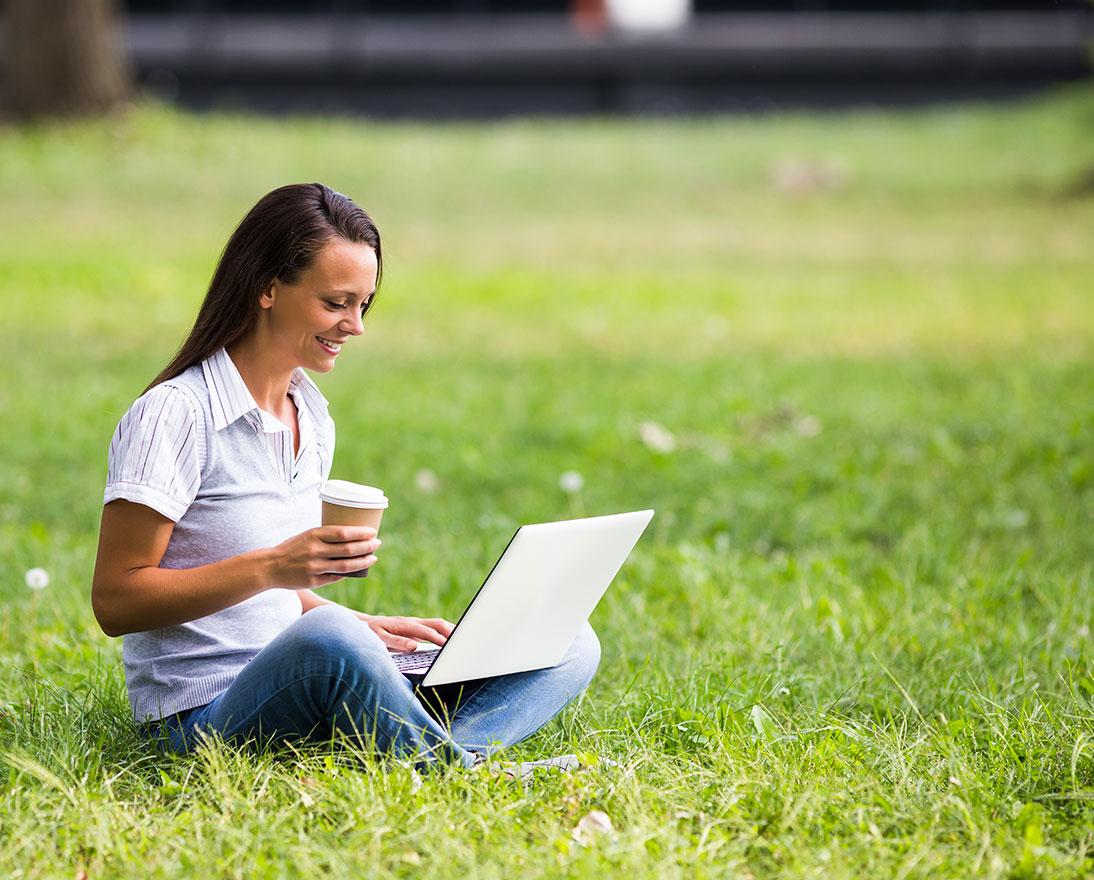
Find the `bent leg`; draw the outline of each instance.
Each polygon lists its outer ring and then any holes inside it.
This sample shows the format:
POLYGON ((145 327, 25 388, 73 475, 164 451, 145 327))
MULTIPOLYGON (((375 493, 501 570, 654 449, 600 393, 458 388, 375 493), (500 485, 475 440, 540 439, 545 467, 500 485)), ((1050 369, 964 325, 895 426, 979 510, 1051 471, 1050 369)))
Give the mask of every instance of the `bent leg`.
POLYGON ((437 711, 451 738, 464 749, 487 755, 526 739, 557 715, 587 687, 600 663, 600 642, 587 622, 559 664, 549 668, 501 676, 447 689, 424 689, 423 696, 430 705, 443 704, 437 711), (429 690, 436 690, 430 700, 429 690))
POLYGON ((321 606, 303 615, 254 657, 225 692, 186 721, 187 727, 214 731, 229 740, 257 740, 263 743, 306 740, 323 741, 340 734, 354 739, 366 748, 419 762, 438 760, 470 766, 475 757, 456 744, 420 703, 407 679, 396 670, 382 641, 353 612, 338 606, 321 606))

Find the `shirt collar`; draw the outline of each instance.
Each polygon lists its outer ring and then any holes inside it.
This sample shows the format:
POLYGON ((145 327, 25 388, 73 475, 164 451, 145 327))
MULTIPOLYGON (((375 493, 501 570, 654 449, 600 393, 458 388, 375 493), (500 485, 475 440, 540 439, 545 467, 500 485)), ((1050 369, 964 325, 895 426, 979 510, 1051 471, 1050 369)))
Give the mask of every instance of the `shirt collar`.
MULTIPOLYGON (((237 368, 225 349, 222 348, 202 363, 203 374, 209 389, 214 427, 218 431, 232 424, 240 418, 252 412, 261 417, 262 412, 245 384, 237 368)), ((289 392, 300 408, 301 403, 313 416, 328 409, 328 403, 317 387, 301 368, 296 368, 291 376, 289 392)))
POLYGON ((289 393, 297 404, 299 410, 305 410, 318 421, 318 415, 327 411, 329 406, 328 402, 310 377, 306 374, 304 370, 298 367, 294 370, 290 383, 289 393))

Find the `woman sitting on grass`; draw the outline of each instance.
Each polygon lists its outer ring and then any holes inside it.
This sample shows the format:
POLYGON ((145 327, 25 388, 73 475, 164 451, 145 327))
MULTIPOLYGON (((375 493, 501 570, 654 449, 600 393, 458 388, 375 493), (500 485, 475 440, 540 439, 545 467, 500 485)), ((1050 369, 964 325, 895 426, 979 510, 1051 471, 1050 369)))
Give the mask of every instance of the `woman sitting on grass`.
POLYGON ((311 590, 373 565, 381 543, 372 527, 320 526, 319 488, 331 472, 335 430, 324 398, 303 370, 329 372, 348 339, 360 335, 381 274, 381 238, 371 218, 350 199, 319 184, 286 186, 268 194, 248 213, 228 241, 192 331, 177 355, 122 418, 110 444, 101 531, 92 594, 95 615, 105 634, 122 637, 127 687, 135 719, 170 749, 187 752, 204 732, 255 744, 347 738, 363 747, 421 764, 437 761, 473 766, 497 749, 519 742, 539 729, 587 686, 599 662, 599 644, 588 624, 557 667, 439 688, 416 688, 396 668, 388 651, 411 651, 423 640, 443 645, 453 626, 443 619, 372 616, 324 600, 311 590))

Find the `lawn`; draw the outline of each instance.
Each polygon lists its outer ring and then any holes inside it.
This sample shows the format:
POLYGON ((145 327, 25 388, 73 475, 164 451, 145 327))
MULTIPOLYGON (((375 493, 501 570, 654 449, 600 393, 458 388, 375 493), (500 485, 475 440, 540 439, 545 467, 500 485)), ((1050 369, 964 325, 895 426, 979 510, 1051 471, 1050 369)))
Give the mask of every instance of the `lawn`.
POLYGON ((435 125, 183 114, 149 105, 108 121, 0 129, 0 269, 3 435, 0 468, 0 876, 19 878, 412 876, 1085 877, 1094 869, 1094 90, 1076 89, 1009 106, 788 117, 435 125), (653 507, 658 515, 592 618, 605 650, 599 674, 583 700, 512 756, 581 753, 582 768, 529 785, 462 770, 428 776, 419 790, 408 770, 328 747, 272 756, 213 746, 185 759, 151 755, 129 724, 119 642, 100 633, 88 603, 108 440, 117 420, 182 341, 227 234, 258 196, 284 182, 321 180, 359 200, 384 233, 385 279, 364 335, 319 382, 339 426, 334 475, 382 486, 390 497, 381 562, 367 580, 330 586, 325 595, 367 611, 457 615, 518 523, 653 507), (590 810, 608 813, 615 830, 580 844, 571 832, 590 810), (48 587, 31 591, 23 576, 34 566, 49 572, 48 587), (584 478, 577 493, 559 485, 568 470, 584 478))

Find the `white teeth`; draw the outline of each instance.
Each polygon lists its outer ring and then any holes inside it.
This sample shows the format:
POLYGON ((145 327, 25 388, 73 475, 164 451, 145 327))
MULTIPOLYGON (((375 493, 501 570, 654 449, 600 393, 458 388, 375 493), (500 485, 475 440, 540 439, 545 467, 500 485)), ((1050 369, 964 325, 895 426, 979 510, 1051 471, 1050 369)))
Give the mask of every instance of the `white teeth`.
POLYGON ((315 337, 323 344, 329 348, 339 351, 341 347, 341 343, 336 343, 321 337, 315 337))

